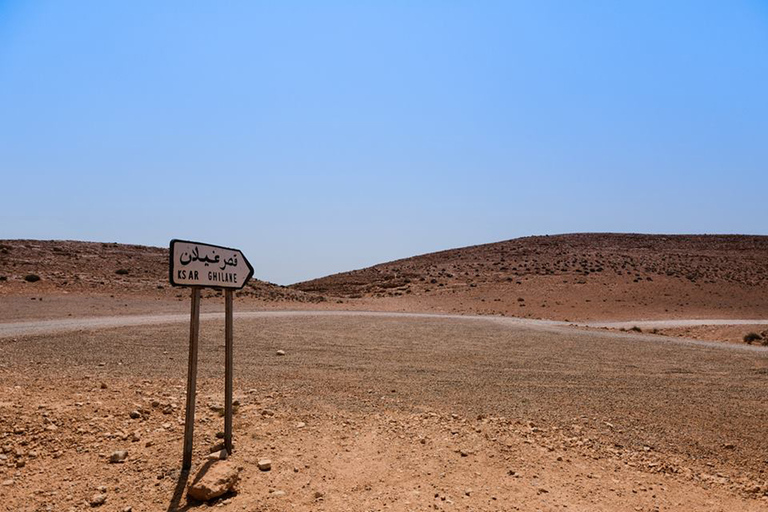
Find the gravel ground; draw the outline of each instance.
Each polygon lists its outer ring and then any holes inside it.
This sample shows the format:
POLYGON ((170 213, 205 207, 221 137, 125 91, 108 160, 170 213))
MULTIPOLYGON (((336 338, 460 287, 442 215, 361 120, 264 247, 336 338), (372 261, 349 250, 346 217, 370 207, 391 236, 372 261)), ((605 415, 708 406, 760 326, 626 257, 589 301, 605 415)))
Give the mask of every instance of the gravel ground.
MULTIPOLYGON (((244 470, 241 488, 224 502, 234 510, 421 510, 428 508, 475 510, 651 510, 760 510, 768 506, 768 444, 763 433, 768 417, 768 350, 738 350, 715 345, 672 342, 670 338, 475 319, 357 315, 273 315, 236 321, 235 390, 241 404, 235 423, 235 462, 244 470), (265 475, 254 468, 254 460, 266 454, 276 462, 274 470, 265 475)), ((183 322, 7 338, 0 340, 0 446, 7 447, 0 474, 6 510, 82 510, 101 484, 109 488, 105 510, 168 510, 193 507, 182 498, 183 483, 178 473, 182 436, 187 327, 183 322), (131 455, 124 465, 106 463, 110 451, 127 447, 131 455), (140 419, 129 418, 133 409, 141 410, 140 419)), ((215 441, 221 420, 210 407, 220 400, 223 375, 223 324, 213 320, 203 323, 200 356, 200 387, 195 460, 198 465, 215 441)))

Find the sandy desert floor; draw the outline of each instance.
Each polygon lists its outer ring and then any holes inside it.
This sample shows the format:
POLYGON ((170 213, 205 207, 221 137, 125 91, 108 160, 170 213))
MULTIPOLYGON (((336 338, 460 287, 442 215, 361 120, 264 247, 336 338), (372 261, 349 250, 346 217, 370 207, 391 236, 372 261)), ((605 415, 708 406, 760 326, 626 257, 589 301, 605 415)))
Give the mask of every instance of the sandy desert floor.
MULTIPOLYGON (((239 403, 235 419, 235 451, 231 459, 242 471, 237 491, 214 504, 232 510, 768 510, 768 440, 768 350, 755 346, 690 342, 651 334, 585 330, 556 325, 525 325, 490 319, 412 318, 338 314, 236 319, 235 396, 239 403), (266 457, 272 460, 271 471, 258 471, 255 461, 266 457)), ((185 474, 180 473, 187 357, 187 326, 182 322, 31 335, 17 334, 0 339, 0 495, 0 511, 89 510, 92 495, 107 495, 99 510, 163 511, 207 508, 185 498, 185 474), (125 463, 110 464, 107 457, 116 449, 129 452, 125 463)), ((224 423, 219 412, 223 397, 223 323, 208 319, 202 327, 193 476, 217 442, 224 423)))

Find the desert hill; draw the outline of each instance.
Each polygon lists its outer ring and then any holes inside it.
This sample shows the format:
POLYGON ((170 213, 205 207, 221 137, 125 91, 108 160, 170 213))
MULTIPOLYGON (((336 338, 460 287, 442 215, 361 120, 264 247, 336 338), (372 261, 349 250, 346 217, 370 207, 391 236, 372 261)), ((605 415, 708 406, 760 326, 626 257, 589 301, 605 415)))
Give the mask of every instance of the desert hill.
POLYGON ((422 255, 295 284, 297 290, 337 297, 372 299, 390 309, 405 309, 482 314, 494 314, 567 320, 606 318, 622 319, 688 317, 765 317, 768 312, 768 236, 719 235, 569 234, 565 235, 528 237, 422 255))
MULTIPOLYGON (((181 289, 171 287, 168 281, 168 248, 124 244, 72 241, 17 240, 0 240, 0 295, 9 295, 21 293, 48 293, 145 295, 174 297, 183 293, 181 289)), ((321 297, 252 278, 243 290, 237 292, 238 297, 252 298, 264 301, 313 302, 323 301, 321 297)))
MULTIPOLYGON (((254 279, 237 295, 241 301, 254 301, 257 307, 383 310, 498 315, 565 320, 628 320, 682 318, 765 318, 768 313, 768 240, 767 236, 705 235, 573 234, 524 238, 427 254, 321 278, 285 287, 254 279)), ((168 249, 112 243, 26 240, 0 240, 0 296, 14 297, 15 316, 30 315, 29 298, 80 297, 90 302, 71 313, 114 314, 116 309, 90 304, 99 297, 120 303, 120 307, 133 308, 132 298, 141 298, 143 306, 135 311, 154 310, 159 302, 178 303, 186 301, 186 290, 171 287, 168 282, 168 249)), ((49 314, 54 304, 48 301, 39 314, 49 314)), ((214 297, 218 292, 208 289, 205 296, 214 297)))

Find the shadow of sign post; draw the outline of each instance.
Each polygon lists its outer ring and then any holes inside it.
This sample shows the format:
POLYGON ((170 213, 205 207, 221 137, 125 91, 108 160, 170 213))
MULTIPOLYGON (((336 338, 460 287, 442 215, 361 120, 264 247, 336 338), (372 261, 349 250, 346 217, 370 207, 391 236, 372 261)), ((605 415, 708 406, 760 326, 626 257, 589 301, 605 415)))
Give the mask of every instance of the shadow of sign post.
POLYGON ((238 289, 242 289, 255 272, 241 250, 197 242, 173 239, 170 243, 169 277, 171 285, 176 286, 191 287, 191 300, 189 350, 182 471, 187 471, 191 468, 195 410, 201 288, 225 289, 225 415, 224 443, 228 454, 232 454, 233 384, 233 292, 238 289))

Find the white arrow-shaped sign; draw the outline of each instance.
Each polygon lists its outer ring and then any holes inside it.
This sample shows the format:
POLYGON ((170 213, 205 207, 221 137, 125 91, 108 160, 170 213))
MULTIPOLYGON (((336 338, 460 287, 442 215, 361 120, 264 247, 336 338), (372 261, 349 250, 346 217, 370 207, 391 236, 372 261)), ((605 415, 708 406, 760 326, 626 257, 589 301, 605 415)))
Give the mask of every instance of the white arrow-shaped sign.
POLYGON ((170 283, 175 286, 193 286, 241 289, 253 275, 254 269, 240 250, 196 242, 175 239, 170 241, 170 283))

